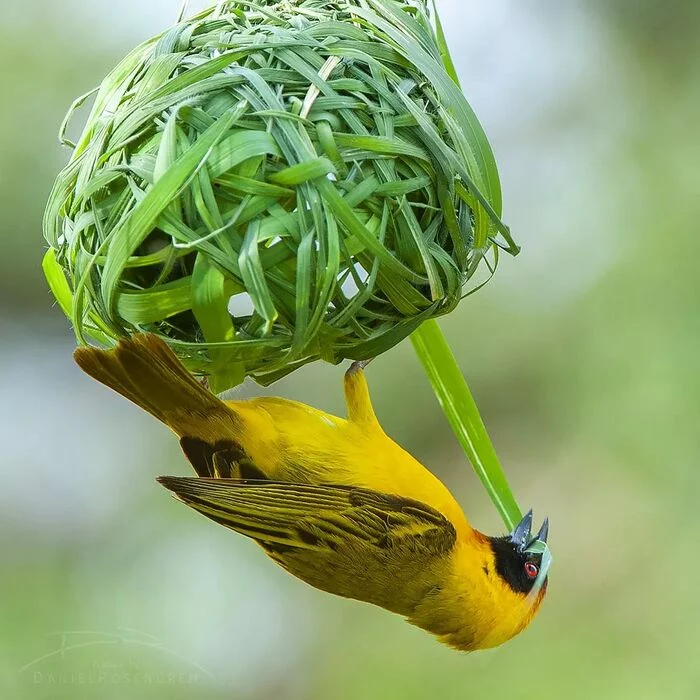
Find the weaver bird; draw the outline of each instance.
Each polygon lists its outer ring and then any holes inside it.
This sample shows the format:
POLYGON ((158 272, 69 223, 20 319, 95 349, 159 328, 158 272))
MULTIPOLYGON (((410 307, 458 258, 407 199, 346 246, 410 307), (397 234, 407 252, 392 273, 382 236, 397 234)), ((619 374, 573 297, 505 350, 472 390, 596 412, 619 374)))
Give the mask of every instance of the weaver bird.
POLYGON ((536 537, 531 537, 531 513, 506 537, 490 537, 472 528, 454 497, 433 474, 385 434, 375 416, 362 366, 356 362, 346 374, 344 384, 348 418, 342 419, 303 404, 279 398, 223 401, 206 389, 184 367, 166 343, 152 334, 138 334, 109 350, 85 347, 75 350, 75 360, 85 372, 152 414, 178 435, 182 449, 197 474, 197 478, 163 477, 159 479, 178 499, 214 521, 255 540, 269 557, 300 579, 321 590, 375 604, 400 615, 453 647, 468 651, 500 645, 524 629, 537 612, 545 594, 548 560, 542 554, 546 551, 547 521, 536 537))

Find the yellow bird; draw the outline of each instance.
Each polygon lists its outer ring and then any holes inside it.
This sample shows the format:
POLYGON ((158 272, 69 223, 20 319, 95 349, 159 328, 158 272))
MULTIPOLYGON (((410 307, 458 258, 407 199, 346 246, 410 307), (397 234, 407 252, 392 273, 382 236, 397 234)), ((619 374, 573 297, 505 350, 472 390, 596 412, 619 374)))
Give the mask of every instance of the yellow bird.
POLYGON ((536 537, 531 537, 531 511, 508 537, 489 537, 472 528, 459 505, 441 481, 385 434, 375 416, 361 363, 355 363, 345 375, 346 420, 303 404, 279 398, 223 401, 206 389, 183 366, 165 342, 152 334, 138 334, 109 350, 84 347, 75 350, 75 360, 85 372, 152 414, 174 431, 198 478, 163 477, 158 480, 182 501, 209 518, 257 541, 269 557, 295 576, 321 590, 381 606, 436 635, 444 643, 466 651, 498 646, 523 630, 537 613, 546 591, 547 573, 542 553, 547 534, 547 521, 536 537))

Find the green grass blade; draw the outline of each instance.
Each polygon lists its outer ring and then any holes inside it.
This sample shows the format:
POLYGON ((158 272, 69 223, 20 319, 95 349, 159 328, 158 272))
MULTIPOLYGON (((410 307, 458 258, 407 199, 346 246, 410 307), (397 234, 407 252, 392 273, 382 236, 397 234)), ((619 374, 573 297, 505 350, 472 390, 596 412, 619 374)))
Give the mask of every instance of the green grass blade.
POLYGON ((63 270, 56 260, 56 253, 55 249, 51 248, 45 253, 42 263, 42 268, 51 291, 64 314, 70 319, 73 312, 73 295, 63 270))
POLYGON ((437 7, 436 0, 433 0, 433 14, 435 19, 436 37, 439 50, 446 71, 456 84, 461 87, 461 85, 452 56, 447 43, 442 24, 437 7))
POLYGON ((109 310, 114 300, 119 278, 132 253, 153 229, 159 216, 167 209, 177 193, 202 164, 207 153, 224 135, 240 115, 233 111, 228 117, 223 117, 198 139, 194 145, 179 157, 145 195, 123 223, 110 234, 112 241, 107 253, 102 280, 102 293, 109 310))
MULTIPOLYGON (((231 342, 235 340, 235 330, 228 309, 228 301, 231 295, 226 288, 226 278, 222 272, 200 253, 197 257, 193 270, 191 286, 192 292, 192 310, 202 330, 206 343, 211 344, 231 342)), ((245 375, 245 366, 233 358, 230 351, 225 348, 215 349, 210 350, 211 364, 209 381, 211 390, 218 393, 243 382, 245 375)))
POLYGON ((469 459, 473 468, 500 514, 509 531, 521 520, 521 512, 513 495, 468 385, 436 320, 432 319, 425 322, 412 334, 411 339, 417 354, 422 363, 441 406, 453 430, 469 459))

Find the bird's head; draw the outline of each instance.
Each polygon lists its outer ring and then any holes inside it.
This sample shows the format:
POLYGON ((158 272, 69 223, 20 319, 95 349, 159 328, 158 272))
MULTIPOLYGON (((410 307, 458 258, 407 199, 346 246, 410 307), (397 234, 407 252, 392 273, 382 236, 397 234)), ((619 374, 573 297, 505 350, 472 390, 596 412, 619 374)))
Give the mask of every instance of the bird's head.
POLYGON ((532 602, 541 597, 546 589, 548 571, 552 558, 547 543, 549 527, 548 519, 545 519, 537 535, 532 535, 533 510, 530 510, 510 533, 503 537, 493 537, 489 538, 494 557, 495 568, 499 576, 513 592, 524 595, 532 602))
POLYGON ((529 511, 516 527, 506 536, 490 537, 479 534, 483 548, 484 563, 480 569, 483 575, 479 580, 472 579, 472 584, 481 596, 481 613, 478 618, 478 623, 470 629, 473 636, 469 644, 454 644, 465 649, 487 648, 500 645, 526 628, 537 612, 546 592, 548 573, 552 559, 547 540, 549 527, 546 519, 535 536, 532 532, 532 511, 529 511))

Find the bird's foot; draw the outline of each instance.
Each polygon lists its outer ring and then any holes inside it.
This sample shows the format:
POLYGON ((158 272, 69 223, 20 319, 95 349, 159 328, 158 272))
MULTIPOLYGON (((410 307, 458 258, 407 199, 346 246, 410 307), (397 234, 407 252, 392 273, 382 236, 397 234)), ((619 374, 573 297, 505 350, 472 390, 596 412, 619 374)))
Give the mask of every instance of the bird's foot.
POLYGON ((351 365, 349 369, 347 370, 347 374, 354 374, 363 371, 366 367, 374 358, 370 358, 370 359, 358 361, 354 361, 351 365))

